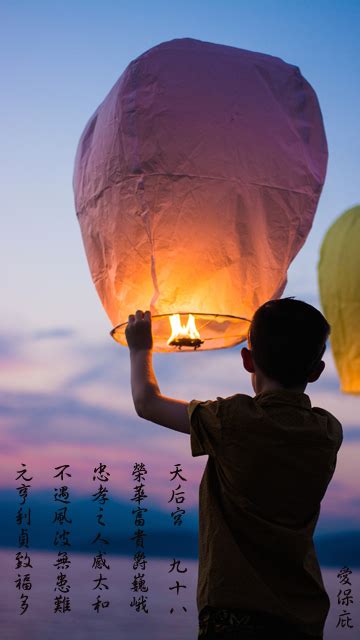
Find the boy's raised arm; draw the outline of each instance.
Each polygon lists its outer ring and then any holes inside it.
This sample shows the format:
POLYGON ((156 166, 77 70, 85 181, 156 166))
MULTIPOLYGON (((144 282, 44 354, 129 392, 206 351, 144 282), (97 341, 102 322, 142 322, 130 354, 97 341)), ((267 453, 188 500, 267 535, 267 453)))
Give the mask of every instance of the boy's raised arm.
POLYGON ((125 333, 130 352, 131 374, 131 387, 134 404, 137 414, 143 418, 177 431, 190 434, 190 423, 187 410, 189 402, 166 397, 161 394, 152 365, 152 349, 153 345, 151 327, 151 316, 150 311, 143 312, 138 310, 135 315, 130 315, 125 333))

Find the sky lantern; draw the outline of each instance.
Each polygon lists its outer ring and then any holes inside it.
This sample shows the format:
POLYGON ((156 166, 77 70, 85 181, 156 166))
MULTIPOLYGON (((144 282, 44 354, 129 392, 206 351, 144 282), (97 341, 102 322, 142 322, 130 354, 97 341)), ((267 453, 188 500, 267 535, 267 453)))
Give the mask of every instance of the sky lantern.
POLYGON ((326 317, 331 326, 330 341, 341 384, 341 390, 346 393, 360 394, 360 205, 348 210, 336 219, 325 235, 321 248, 318 268, 321 303, 326 317))
POLYGON ((125 331, 128 315, 140 309, 153 312, 154 351, 203 350, 230 347, 246 339, 250 319, 257 308, 267 300, 280 297, 286 285, 288 267, 304 243, 311 227, 326 173, 327 146, 321 113, 315 92, 297 68, 275 57, 232 47, 185 38, 163 43, 149 50, 130 63, 87 123, 77 147, 73 180, 75 206, 93 282, 113 327, 110 335, 126 346, 125 331))

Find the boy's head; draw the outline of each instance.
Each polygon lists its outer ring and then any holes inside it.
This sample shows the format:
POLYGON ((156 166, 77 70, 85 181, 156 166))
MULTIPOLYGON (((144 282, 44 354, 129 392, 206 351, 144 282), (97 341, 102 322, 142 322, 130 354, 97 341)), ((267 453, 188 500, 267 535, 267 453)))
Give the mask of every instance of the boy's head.
POLYGON ((248 338, 249 349, 243 348, 242 355, 245 369, 252 373, 253 386, 256 393, 273 388, 283 388, 304 390, 308 382, 312 382, 318 379, 326 365, 322 360, 330 330, 330 326, 319 310, 304 302, 290 298, 285 298, 270 301, 262 305, 255 313, 250 326, 248 338))

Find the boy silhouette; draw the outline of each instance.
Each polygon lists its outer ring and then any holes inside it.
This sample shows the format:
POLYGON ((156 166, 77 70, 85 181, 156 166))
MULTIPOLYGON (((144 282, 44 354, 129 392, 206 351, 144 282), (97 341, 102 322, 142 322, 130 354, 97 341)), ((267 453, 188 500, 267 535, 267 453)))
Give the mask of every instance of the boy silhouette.
POLYGON ((249 329, 248 346, 241 349, 243 366, 251 375, 255 397, 239 393, 227 398, 218 397, 215 401, 184 401, 162 396, 152 366, 151 313, 139 311, 129 317, 126 334, 130 351, 132 396, 138 415, 153 422, 190 435, 192 456, 209 455, 199 489, 199 566, 197 590, 197 604, 199 616, 199 640, 267 638, 294 640, 321 640, 330 604, 324 585, 312 537, 320 512, 320 504, 335 470, 338 451, 342 442, 342 426, 336 418, 324 409, 312 407, 309 397, 304 392, 308 383, 316 381, 324 370, 323 356, 330 327, 323 315, 310 304, 291 298, 268 301, 256 311, 249 329))

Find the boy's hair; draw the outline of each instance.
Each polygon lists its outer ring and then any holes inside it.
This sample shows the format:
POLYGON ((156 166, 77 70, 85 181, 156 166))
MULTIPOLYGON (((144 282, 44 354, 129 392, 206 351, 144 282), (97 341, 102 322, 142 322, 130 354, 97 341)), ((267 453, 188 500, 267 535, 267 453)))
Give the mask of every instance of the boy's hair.
POLYGON ((330 333, 330 326, 319 310, 304 302, 291 297, 269 301, 258 308, 253 317, 249 331, 249 341, 255 363, 266 376, 281 383, 284 388, 307 383, 309 374, 320 362, 326 347, 326 341, 330 333))

